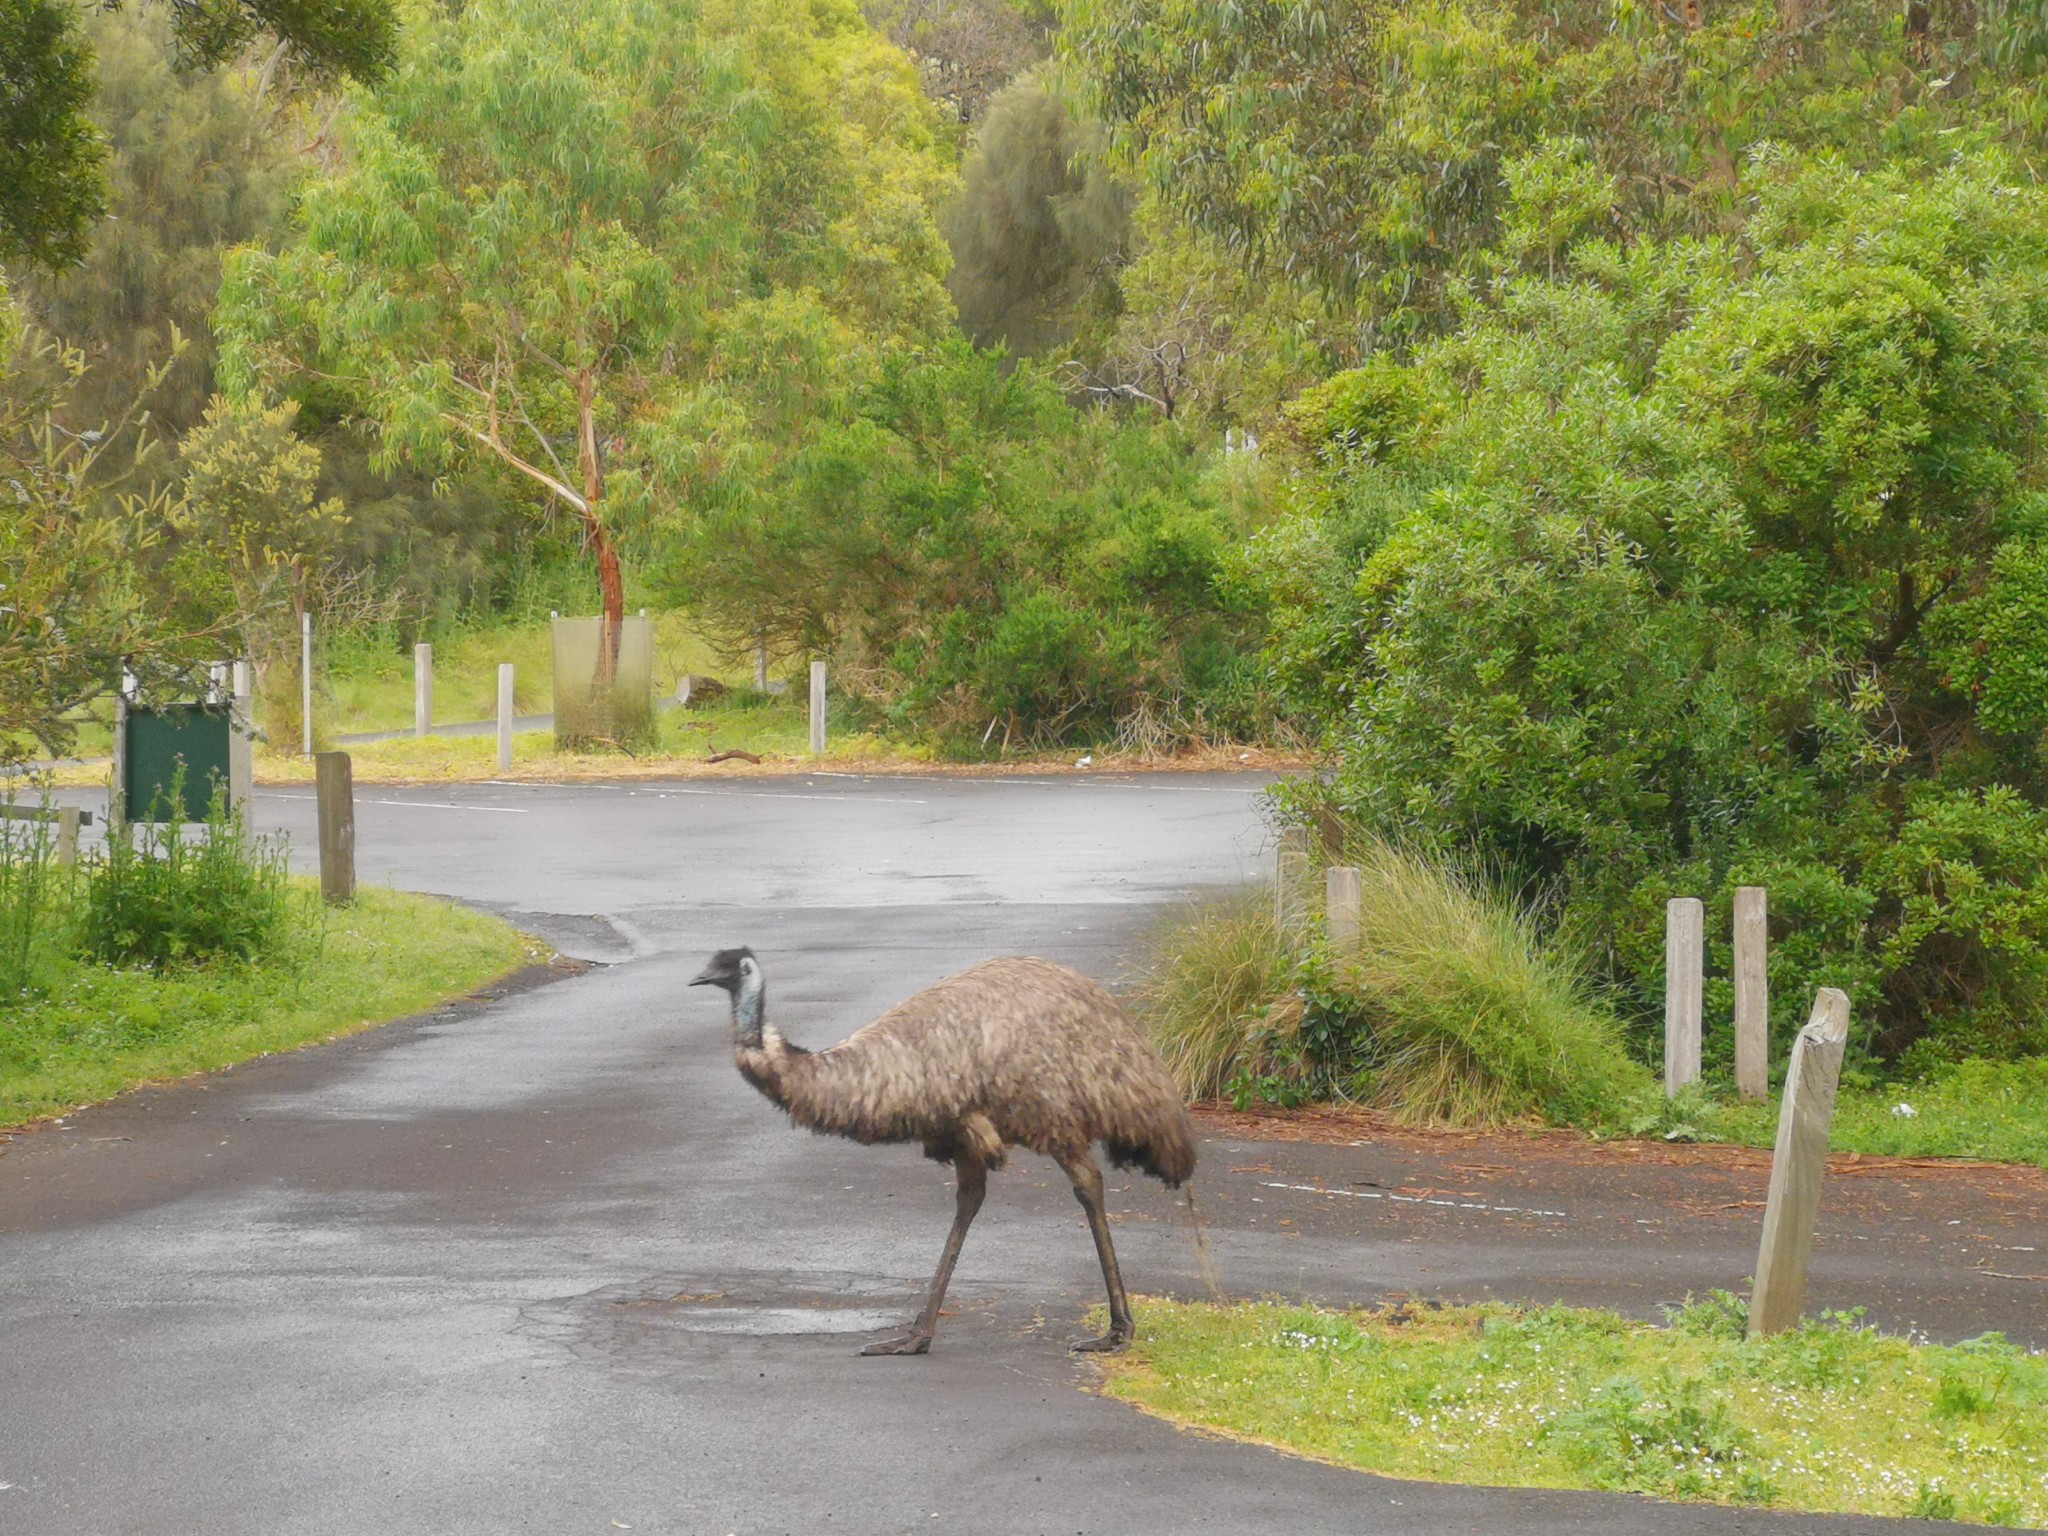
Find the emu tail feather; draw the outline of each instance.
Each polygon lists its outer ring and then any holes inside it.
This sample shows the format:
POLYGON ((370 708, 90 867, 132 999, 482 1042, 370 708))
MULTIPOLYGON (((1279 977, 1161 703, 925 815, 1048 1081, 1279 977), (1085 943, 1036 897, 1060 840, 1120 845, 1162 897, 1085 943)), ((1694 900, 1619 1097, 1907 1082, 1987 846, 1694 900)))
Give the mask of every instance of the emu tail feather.
POLYGON ((1194 1238, 1198 1273, 1212 1300, 1220 1304, 1229 1300, 1222 1287, 1204 1225, 1196 1205, 1191 1181, 1182 1188, 1194 1238))

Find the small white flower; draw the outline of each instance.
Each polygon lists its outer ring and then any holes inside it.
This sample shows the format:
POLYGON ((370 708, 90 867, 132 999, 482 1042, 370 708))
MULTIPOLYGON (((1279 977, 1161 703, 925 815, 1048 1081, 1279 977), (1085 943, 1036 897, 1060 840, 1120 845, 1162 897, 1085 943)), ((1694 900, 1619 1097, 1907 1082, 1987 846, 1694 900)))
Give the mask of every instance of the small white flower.
POLYGON ((1891 1113, 1894 1117, 1903 1118, 1913 1118, 1917 1116, 1918 1112, 1914 1106, 1908 1103, 1900 1103, 1892 1106, 1891 1113))

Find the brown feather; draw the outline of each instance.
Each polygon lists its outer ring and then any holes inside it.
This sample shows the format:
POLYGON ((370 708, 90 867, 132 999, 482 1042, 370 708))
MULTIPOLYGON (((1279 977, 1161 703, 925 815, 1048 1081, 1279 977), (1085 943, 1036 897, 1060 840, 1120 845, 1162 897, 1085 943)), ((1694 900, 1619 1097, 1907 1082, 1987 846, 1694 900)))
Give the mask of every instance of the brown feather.
POLYGON ((965 1144, 996 1165, 1007 1142, 1057 1158, 1078 1156, 1099 1141, 1118 1166, 1138 1167, 1176 1188, 1193 1173, 1196 1155, 1192 1125, 1166 1066, 1130 1016, 1105 989, 1085 976, 1041 958, 1013 957, 985 961, 919 992, 836 1045, 814 1054, 792 1046, 772 1026, 763 1031, 761 1046, 735 1048, 740 1072, 802 1126, 866 1143, 918 1141, 933 1157, 948 1159, 965 1144))

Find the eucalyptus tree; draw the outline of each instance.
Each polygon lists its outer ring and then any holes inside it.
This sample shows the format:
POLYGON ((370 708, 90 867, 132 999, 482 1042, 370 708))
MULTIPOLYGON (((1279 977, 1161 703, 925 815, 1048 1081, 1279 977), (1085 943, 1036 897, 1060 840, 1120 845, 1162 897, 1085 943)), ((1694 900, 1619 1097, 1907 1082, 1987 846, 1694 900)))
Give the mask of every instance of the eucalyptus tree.
MULTIPOLYGON (((79 8, 60 0, 0 0, 0 179, 0 260, 62 267, 82 257, 107 206, 106 137, 92 119, 93 48, 80 29, 79 8)), ((313 80, 374 79, 388 66, 394 52, 396 22, 390 0, 175 0, 167 7, 171 45, 181 68, 211 68, 239 57, 255 45, 267 44, 272 65, 287 63, 313 80)))
POLYGON ((926 334, 945 322, 944 251, 930 211, 949 183, 932 113, 906 60, 870 33, 851 3, 484 0, 456 12, 424 5, 408 12, 405 57, 384 87, 357 95, 339 128, 344 170, 307 188, 283 251, 242 250, 229 258, 218 318, 225 380, 334 401, 375 428, 385 465, 490 465, 544 505, 565 507, 579 521, 608 619, 623 617, 622 531, 651 531, 728 476, 751 436, 746 399, 724 389, 721 336, 747 335, 750 370, 777 355, 776 315, 820 307, 858 339, 926 334))

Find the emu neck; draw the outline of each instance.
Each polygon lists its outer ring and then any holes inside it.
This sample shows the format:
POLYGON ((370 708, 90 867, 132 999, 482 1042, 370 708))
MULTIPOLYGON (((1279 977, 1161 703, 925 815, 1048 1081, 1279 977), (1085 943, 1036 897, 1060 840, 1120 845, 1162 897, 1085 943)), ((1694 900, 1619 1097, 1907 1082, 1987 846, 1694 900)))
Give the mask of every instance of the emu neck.
POLYGON ((757 1049, 762 1047, 765 1012, 765 985, 757 976, 744 982, 732 995, 732 1025, 735 1048, 757 1049))

